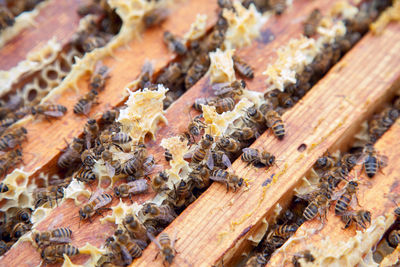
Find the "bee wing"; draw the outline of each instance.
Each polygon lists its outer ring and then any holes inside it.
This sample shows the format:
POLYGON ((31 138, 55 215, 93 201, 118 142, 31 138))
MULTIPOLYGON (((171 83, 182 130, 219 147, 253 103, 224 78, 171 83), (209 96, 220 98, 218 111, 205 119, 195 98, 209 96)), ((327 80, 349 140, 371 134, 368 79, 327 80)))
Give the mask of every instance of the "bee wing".
POLYGON ((95 193, 91 195, 88 201, 88 203, 92 201, 102 194, 103 192, 104 194, 104 189, 100 188, 99 190, 95 191, 95 193))
POLYGON ((132 239, 132 241, 133 241, 139 245, 139 246, 142 250, 147 247, 147 242, 144 241, 140 239, 132 239))
POLYGON ((59 243, 68 243, 72 242, 72 239, 69 237, 51 237, 50 240, 50 242, 59 243))
POLYGON ((152 167, 146 170, 145 170, 144 174, 146 175, 150 175, 156 173, 161 172, 163 169, 162 165, 157 164, 153 164, 155 165, 152 165, 152 167))
POLYGON ((15 148, 13 147, 17 146, 18 142, 17 142, 16 138, 12 138, 14 139, 10 139, 9 138, 8 143, 9 148, 15 148))
POLYGON ((148 187, 147 180, 145 179, 139 179, 128 183, 129 187, 130 187, 129 192, 131 193, 138 189, 136 188, 141 188, 142 190, 140 191, 147 191, 148 187))
POLYGON ((331 200, 333 201, 337 200, 342 196, 346 189, 344 188, 342 188, 342 189, 336 192, 333 192, 335 193, 331 196, 331 200))
POLYGON ((61 117, 65 114, 64 113, 60 111, 50 110, 49 111, 45 111, 44 114, 44 115, 52 117, 61 117))
POLYGON ((83 108, 83 114, 87 115, 89 112, 91 108, 92 104, 92 102, 88 102, 83 108))
POLYGON ((224 153, 222 156, 222 161, 224 165, 228 168, 230 168, 232 165, 230 160, 228 156, 224 153))
POLYGON ((122 258, 124 262, 125 263, 129 264, 132 263, 132 259, 133 260, 131 255, 130 255, 129 251, 124 245, 120 244, 121 250, 122 258))
POLYGON ((363 153, 361 153, 356 162, 356 165, 362 165, 364 163, 365 159, 367 156, 367 154, 363 153))
POLYGON ((388 157, 384 155, 378 155, 379 165, 381 167, 386 167, 388 162, 388 157))
POLYGON ((220 181, 224 182, 225 180, 226 179, 216 176, 210 176, 209 178, 212 180, 222 182, 220 181))
POLYGON ((154 242, 157 247, 161 250, 162 250, 162 247, 157 239, 149 232, 147 232, 147 235, 152 242, 154 242))
POLYGON ((150 76, 152 76, 154 71, 153 65, 151 61, 147 60, 146 60, 142 67, 141 72, 144 73, 149 73, 150 76))
POLYGON ((214 160, 213 155, 212 153, 208 153, 207 161, 206 164, 209 169, 212 170, 214 169, 214 160))
POLYGON ((244 153, 249 152, 255 150, 253 148, 247 147, 245 148, 243 148, 242 151, 244 153))
POLYGON ((111 166, 111 164, 107 162, 105 162, 105 164, 107 171, 108 174, 111 178, 115 176, 115 168, 111 166))

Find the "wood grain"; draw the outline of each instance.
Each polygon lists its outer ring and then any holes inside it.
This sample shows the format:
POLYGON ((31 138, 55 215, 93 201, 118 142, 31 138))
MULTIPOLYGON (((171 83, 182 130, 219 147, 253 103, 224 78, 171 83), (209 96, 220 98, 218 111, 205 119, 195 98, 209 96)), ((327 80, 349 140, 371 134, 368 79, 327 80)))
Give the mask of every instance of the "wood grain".
MULTIPOLYGON (((397 178, 400 172, 398 153, 400 127, 399 120, 378 141, 375 146, 378 151, 390 159, 387 167, 384 168, 382 172, 378 172, 372 179, 367 178, 364 172, 360 178, 365 182, 371 183, 371 186, 361 185, 357 194, 361 206, 356 209, 365 209, 371 212, 372 221, 376 220, 378 216, 383 216, 387 217, 392 214, 396 206, 390 197, 400 193, 400 185, 397 178)), ((306 231, 310 229, 317 229, 321 226, 317 219, 304 223, 298 230, 292 238, 295 239, 305 235, 308 238, 300 239, 300 242, 292 242, 284 251, 280 251, 273 256, 267 266, 277 266, 285 264, 284 258, 291 260, 290 256, 297 252, 307 249, 317 249, 321 255, 331 255, 333 246, 349 241, 355 234, 355 228, 342 229, 344 225, 341 221, 339 216, 335 216, 333 204, 327 217, 327 222, 320 232, 306 235, 306 231), (327 244, 327 239, 332 246, 332 248, 322 244, 327 244)), ((377 227, 377 231, 383 232, 377 239, 375 235, 368 234, 372 239, 363 242, 364 245, 360 245, 354 248, 355 254, 347 262, 343 256, 341 263, 349 266, 353 266, 359 263, 364 255, 378 242, 380 238, 390 225, 382 228, 377 227)), ((354 176, 360 172, 359 167, 350 174, 354 176)), ((327 267, 329 258, 322 264, 327 267)))
POLYGON ((34 18, 34 25, 23 30, 8 42, 0 50, 0 70, 8 70, 17 65, 20 61, 24 60, 29 52, 44 46, 51 38, 55 37, 57 41, 63 46, 69 41, 77 29, 80 18, 77 13, 78 6, 84 2, 81 0, 50 0, 46 7, 40 10, 39 14, 34 18))
MULTIPOLYGON (((166 230, 170 235, 177 229, 179 241, 175 246, 179 253, 176 261, 176 265, 192 264, 196 266, 208 266, 223 262, 229 265, 234 253, 237 256, 249 249, 251 244, 245 239, 257 232, 263 219, 269 220, 273 214, 274 207, 279 203, 284 206, 290 201, 293 190, 318 157, 322 155, 326 150, 346 146, 353 135, 357 132, 362 121, 371 115, 374 110, 393 95, 400 78, 400 70, 395 68, 398 64, 400 47, 395 36, 400 30, 400 25, 391 25, 380 38, 369 34, 327 74, 306 96, 301 102, 283 116, 287 129, 287 135, 283 141, 279 141, 268 132, 264 133, 251 147, 265 149, 273 153, 279 159, 284 160, 279 169, 275 167, 267 171, 263 169, 246 168, 244 163, 239 160, 234 162, 232 169, 235 173, 249 180, 249 188, 235 193, 231 192, 227 193, 225 186, 215 183, 177 218, 166 230), (265 189, 260 185, 273 174, 278 181, 265 189), (303 153, 296 150, 302 143, 308 147, 303 153), (344 102, 342 95, 348 98, 344 102)), ((156 246, 152 243, 144 252, 143 256, 134 262, 132 266, 149 266, 157 252, 156 246)))

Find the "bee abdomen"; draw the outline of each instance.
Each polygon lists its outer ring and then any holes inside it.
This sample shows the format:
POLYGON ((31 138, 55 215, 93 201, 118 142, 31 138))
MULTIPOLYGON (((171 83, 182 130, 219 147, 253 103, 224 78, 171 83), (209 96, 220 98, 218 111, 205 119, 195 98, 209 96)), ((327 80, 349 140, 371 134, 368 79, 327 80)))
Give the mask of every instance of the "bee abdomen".
POLYGON ((272 127, 273 132, 278 139, 283 139, 283 138, 285 135, 285 129, 282 121, 280 120, 279 120, 275 122, 272 127))
POLYGON ((341 196, 337 202, 335 208, 335 214, 338 215, 342 214, 343 212, 347 210, 348 206, 351 201, 351 197, 345 194, 346 195, 341 196))
POLYGON ((83 114, 85 109, 85 107, 88 103, 89 102, 85 99, 81 99, 76 103, 78 104, 75 104, 73 111, 76 114, 83 114))
POLYGON ((72 233, 72 231, 68 228, 58 228, 53 231, 54 238, 55 237, 71 237, 72 233))
POLYGON ((61 245, 57 245, 57 250, 59 253, 57 254, 61 255, 65 254, 69 256, 78 255, 80 253, 78 248, 77 248, 74 246, 68 244, 65 244, 61 245))
POLYGON ((8 186, 4 183, 0 183, 0 193, 4 193, 8 191, 9 191, 9 190, 8 186))
POLYGON ((312 220, 317 215, 318 209, 317 205, 316 204, 312 202, 306 208, 303 213, 303 217, 307 220, 312 220))
POLYGON ((372 178, 376 173, 378 168, 378 164, 376 158, 368 156, 365 161, 364 165, 366 173, 369 178, 372 178))

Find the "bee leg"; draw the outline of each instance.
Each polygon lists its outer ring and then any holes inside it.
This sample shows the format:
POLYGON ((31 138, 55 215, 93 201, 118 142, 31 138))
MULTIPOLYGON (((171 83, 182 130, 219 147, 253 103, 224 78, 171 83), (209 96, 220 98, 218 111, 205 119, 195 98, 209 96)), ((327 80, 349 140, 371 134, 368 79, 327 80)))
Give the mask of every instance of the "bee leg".
POLYGON ((153 260, 154 262, 156 260, 160 252, 157 252, 153 260))
POLYGON ((131 204, 133 204, 132 195, 133 194, 129 193, 129 198, 131 202, 131 204))
POLYGON ((229 192, 229 185, 230 184, 226 183, 227 188, 227 192, 229 192))

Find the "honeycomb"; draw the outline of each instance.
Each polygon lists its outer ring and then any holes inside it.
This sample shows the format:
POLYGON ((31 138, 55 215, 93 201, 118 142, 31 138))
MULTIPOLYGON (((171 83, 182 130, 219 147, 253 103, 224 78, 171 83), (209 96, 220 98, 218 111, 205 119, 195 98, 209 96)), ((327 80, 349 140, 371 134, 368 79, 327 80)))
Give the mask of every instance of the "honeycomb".
POLYGON ((219 48, 214 52, 209 52, 210 60, 210 66, 209 70, 210 82, 211 84, 218 83, 231 82, 235 80, 235 72, 233 68, 233 62, 232 57, 234 53, 234 49, 228 49, 222 52, 219 48))
POLYGON ((188 32, 184 34, 183 38, 185 42, 186 41, 196 40, 198 39, 205 35, 206 31, 206 27, 207 15, 205 14, 197 14, 196 16, 196 20, 192 23, 188 32))

